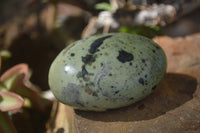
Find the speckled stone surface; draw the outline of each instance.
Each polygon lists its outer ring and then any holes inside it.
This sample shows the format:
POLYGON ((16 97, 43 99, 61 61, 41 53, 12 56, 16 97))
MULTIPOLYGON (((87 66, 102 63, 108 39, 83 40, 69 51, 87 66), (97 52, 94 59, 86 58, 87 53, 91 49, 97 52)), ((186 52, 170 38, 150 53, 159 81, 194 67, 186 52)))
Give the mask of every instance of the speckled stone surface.
POLYGON ((149 39, 139 36, 129 34, 115 33, 94 36, 75 42, 64 49, 55 59, 51 66, 49 74, 49 84, 52 91, 58 100, 65 104, 72 106, 77 109, 88 110, 103 111, 108 109, 117 108, 129 105, 144 98, 154 90, 164 76, 166 69, 166 58, 162 49, 155 43, 149 39))

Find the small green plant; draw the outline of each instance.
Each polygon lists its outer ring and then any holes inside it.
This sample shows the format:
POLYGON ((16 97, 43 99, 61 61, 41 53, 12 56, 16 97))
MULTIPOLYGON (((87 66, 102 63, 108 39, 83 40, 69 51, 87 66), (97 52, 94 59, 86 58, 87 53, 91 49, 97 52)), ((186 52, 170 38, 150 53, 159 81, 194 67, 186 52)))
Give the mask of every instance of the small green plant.
POLYGON ((102 3, 98 3, 95 5, 95 9, 101 10, 110 11, 113 9, 111 5, 109 3, 103 2, 102 3))
POLYGON ((143 26, 139 26, 131 27, 123 26, 120 28, 120 32, 123 33, 129 33, 134 34, 141 35, 151 38, 155 37, 153 36, 161 35, 161 30, 162 30, 160 26, 154 26, 156 25, 149 26, 145 26, 141 25, 143 26))
MULTIPOLYGON (((38 90, 29 80, 31 73, 27 64, 19 64, 15 66, 14 66, 1 75, 0 80, 0 128, 0 132, 3 133, 15 133, 17 132, 10 118, 12 117, 8 114, 10 114, 14 111, 18 110, 24 106, 28 106, 44 112, 45 108, 44 103, 41 98, 40 93, 38 90), (25 101, 30 101, 28 102, 25 101), (30 103, 28 104, 25 103, 30 103)), ((0 61, 0 67, 1 65, 1 59, 0 61)))

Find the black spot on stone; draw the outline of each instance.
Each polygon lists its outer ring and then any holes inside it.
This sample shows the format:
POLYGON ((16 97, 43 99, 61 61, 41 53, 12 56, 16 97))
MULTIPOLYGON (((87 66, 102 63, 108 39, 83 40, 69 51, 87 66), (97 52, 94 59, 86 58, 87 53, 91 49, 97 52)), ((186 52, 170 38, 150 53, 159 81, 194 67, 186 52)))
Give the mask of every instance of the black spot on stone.
POLYGON ((92 96, 98 97, 97 93, 93 92, 92 96))
POLYGON ((135 98, 132 97, 130 98, 129 99, 129 100, 133 100, 135 98))
POLYGON ((91 107, 98 108, 98 106, 94 105, 91 107))
POLYGON ((111 88, 114 88, 114 86, 111 86, 111 88))
POLYGON ((102 68, 103 64, 103 63, 100 64, 102 68))
POLYGON ((111 72, 109 75, 110 76, 112 76, 111 72))
POLYGON ((144 85, 144 79, 143 78, 139 78, 139 80, 138 80, 140 84, 144 85))
POLYGON ((142 63, 145 63, 145 59, 142 59, 142 63))
POLYGON ((82 107, 84 107, 86 106, 82 103, 78 102, 76 103, 82 107))
POLYGON ((132 66, 132 62, 130 62, 129 65, 132 66))
POLYGON ((118 41, 122 44, 123 44, 125 43, 121 40, 118 41))
POLYGON ((55 132, 58 133, 64 133, 65 129, 64 131, 64 128, 60 128, 55 132))
POLYGON ((88 75, 88 71, 86 70, 85 66, 82 66, 82 76, 85 77, 85 75, 88 75))
POLYGON ((146 79, 148 75, 145 75, 145 77, 146 79))
POLYGON ((94 59, 93 55, 89 54, 84 57, 82 57, 82 61, 86 64, 88 64, 95 61, 95 57, 94 59))
POLYGON ((71 53, 72 58, 74 56, 76 55, 73 53, 71 53))
POLYGON ((153 50, 151 51, 154 53, 157 51, 153 50))
POLYGON ((133 55, 132 54, 127 52, 123 50, 121 50, 120 49, 119 54, 117 58, 119 61, 123 63, 128 62, 133 60, 133 55))
POLYGON ((142 54, 144 53, 140 51, 140 54, 142 54))
POLYGON ((116 91, 115 90, 114 95, 115 95, 120 92, 118 91, 120 90, 116 91))
POLYGON ((158 46, 154 46, 157 48, 155 49, 160 49, 160 47, 158 46))
POLYGON ((155 90, 157 86, 158 85, 156 85, 152 87, 152 90, 155 90))
POLYGON ((90 47, 89 51, 92 55, 93 54, 97 51, 98 47, 100 47, 104 40, 106 40, 106 39, 111 37, 111 35, 107 36, 106 36, 98 39, 93 42, 90 47))

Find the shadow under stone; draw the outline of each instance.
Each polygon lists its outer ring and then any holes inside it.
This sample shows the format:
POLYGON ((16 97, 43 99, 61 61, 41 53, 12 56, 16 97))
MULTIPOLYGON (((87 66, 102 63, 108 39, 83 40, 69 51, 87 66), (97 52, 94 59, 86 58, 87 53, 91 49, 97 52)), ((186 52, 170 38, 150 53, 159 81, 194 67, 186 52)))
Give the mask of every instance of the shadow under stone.
POLYGON ((125 122, 130 121, 134 121, 147 120, 155 118, 166 113, 167 112, 180 106, 186 102, 192 99, 193 97, 192 95, 196 89, 197 85, 197 81, 196 78, 186 75, 183 74, 167 73, 161 82, 152 94, 148 96, 144 99, 138 102, 126 107, 121 107, 123 108, 109 110, 104 112, 100 112, 86 111, 75 110, 75 117, 82 117, 90 120, 108 122, 112 122, 121 121, 125 122))

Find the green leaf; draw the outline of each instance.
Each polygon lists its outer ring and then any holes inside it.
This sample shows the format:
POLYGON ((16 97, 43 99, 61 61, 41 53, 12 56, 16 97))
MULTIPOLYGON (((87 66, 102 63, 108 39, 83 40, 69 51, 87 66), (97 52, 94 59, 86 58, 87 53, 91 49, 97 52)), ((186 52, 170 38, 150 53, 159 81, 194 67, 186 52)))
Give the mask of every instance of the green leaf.
POLYGON ((0 110, 0 133, 17 133, 16 129, 15 129, 13 124, 10 119, 7 113, 8 112, 1 112, 0 110))
POLYGON ((24 103, 24 99, 20 96, 14 93, 5 91, 1 91, 0 94, 0 111, 4 112, 9 111, 16 110, 22 107, 24 103))
POLYGON ((12 56, 11 52, 7 50, 2 50, 1 49, 0 54, 2 58, 2 60, 5 60, 11 58, 12 56))
POLYGON ((8 70, 4 73, 3 74, 0 78, 0 90, 4 90, 14 92, 14 93, 19 95, 23 97, 23 98, 27 98, 30 100, 32 107, 40 111, 44 112, 45 110, 45 104, 42 99, 40 95, 40 92, 36 86, 30 82, 30 80, 31 72, 30 72, 27 64, 23 64, 23 63, 14 66, 8 70))
POLYGON ((28 77, 29 78, 30 73, 28 67, 28 65, 26 64, 20 64, 16 65, 9 69, 5 72, 4 72, 0 78, 0 80, 5 87, 6 87, 8 91, 14 91, 23 84, 24 80, 24 79, 28 77))
POLYGON ((112 10, 112 6, 108 3, 104 2, 100 3, 99 3, 95 5, 95 9, 101 10, 110 11, 112 10))
POLYGON ((3 83, 6 87, 8 91, 10 91, 16 88, 17 85, 21 83, 24 76, 23 74, 16 74, 18 73, 11 75, 10 77, 3 81, 3 83))

